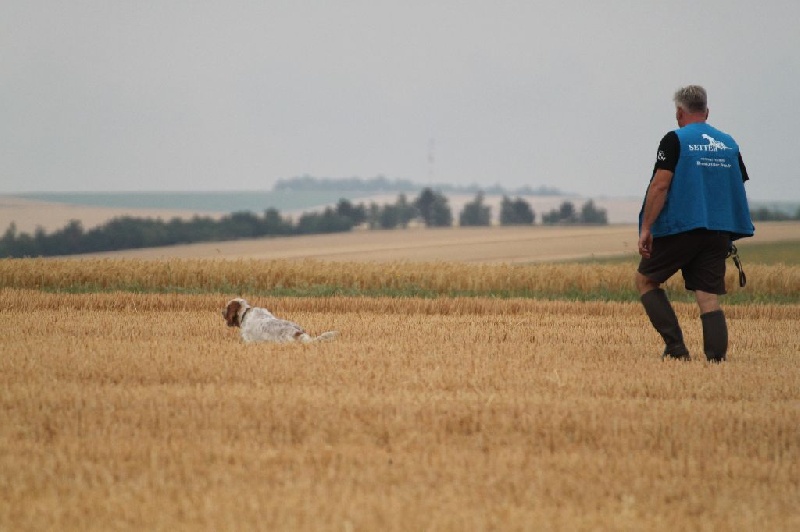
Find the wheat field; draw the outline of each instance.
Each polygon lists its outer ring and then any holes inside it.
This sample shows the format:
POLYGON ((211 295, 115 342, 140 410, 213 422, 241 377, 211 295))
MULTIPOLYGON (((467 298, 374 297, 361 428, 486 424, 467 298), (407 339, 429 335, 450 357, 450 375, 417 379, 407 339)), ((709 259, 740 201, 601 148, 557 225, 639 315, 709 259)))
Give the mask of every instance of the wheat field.
POLYGON ((251 300, 316 332, 335 328, 341 335, 333 342, 309 345, 244 345, 219 315, 228 294, 49 293, 34 288, 0 288, 0 403, 0 530, 754 530, 797 530, 800 526, 800 374, 798 367, 800 305, 737 305, 727 307, 731 341, 728 363, 711 366, 702 360, 700 322, 695 305, 675 303, 695 360, 686 363, 660 361, 659 340, 637 303, 556 301, 514 298, 256 297, 251 300))
MULTIPOLYGON (((577 299, 594 298, 638 299, 632 282, 635 264, 547 263, 528 265, 506 264, 469 264, 454 262, 403 262, 383 263, 236 259, 228 260, 194 259, 143 260, 133 259, 8 259, 0 260, 0 281, 4 287, 64 292, 86 291, 187 292, 279 295, 283 292, 299 295, 309 293, 452 296, 456 295, 515 296, 539 296, 577 299)), ((726 286, 730 298, 751 302, 780 300, 790 303, 800 303, 800 266, 747 264, 748 283, 744 289, 737 286, 737 270, 729 264, 726 274, 726 286)), ((684 295, 682 276, 676 275, 664 285, 669 290, 684 295)))

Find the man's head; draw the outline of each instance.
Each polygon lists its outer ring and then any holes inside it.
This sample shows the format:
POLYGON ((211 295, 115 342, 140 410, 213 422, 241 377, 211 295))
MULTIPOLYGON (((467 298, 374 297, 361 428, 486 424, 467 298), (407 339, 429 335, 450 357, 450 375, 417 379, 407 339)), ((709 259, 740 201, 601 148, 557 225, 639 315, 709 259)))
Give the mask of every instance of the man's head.
POLYGON ((676 91, 673 99, 676 106, 676 119, 680 127, 696 122, 702 122, 708 119, 707 94, 703 87, 696 85, 689 85, 676 91))

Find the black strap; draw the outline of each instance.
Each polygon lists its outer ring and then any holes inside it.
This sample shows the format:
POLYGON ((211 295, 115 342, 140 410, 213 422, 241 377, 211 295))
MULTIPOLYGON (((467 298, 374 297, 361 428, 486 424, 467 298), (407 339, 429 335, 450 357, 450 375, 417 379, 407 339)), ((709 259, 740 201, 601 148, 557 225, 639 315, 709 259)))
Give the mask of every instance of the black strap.
POLYGON ((738 250, 736 246, 731 242, 728 253, 728 257, 732 257, 735 265, 737 267, 739 274, 739 287, 745 287, 746 283, 746 275, 743 269, 742 263, 740 258, 738 254, 738 250))

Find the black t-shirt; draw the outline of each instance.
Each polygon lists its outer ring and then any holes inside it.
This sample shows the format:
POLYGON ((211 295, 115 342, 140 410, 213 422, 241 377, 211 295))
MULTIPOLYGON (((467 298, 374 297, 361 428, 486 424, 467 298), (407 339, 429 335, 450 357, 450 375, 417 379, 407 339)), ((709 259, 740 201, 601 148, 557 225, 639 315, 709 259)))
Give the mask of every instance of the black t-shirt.
MULTIPOLYGON (((662 139, 659 145, 657 155, 656 162, 654 166, 653 175, 655 174, 656 170, 661 169, 667 170, 674 173, 680 154, 680 142, 678 136, 674 131, 669 131, 662 139)), ((739 151, 738 158, 739 166, 741 171, 743 182, 749 180, 749 177, 740 152, 739 151)))

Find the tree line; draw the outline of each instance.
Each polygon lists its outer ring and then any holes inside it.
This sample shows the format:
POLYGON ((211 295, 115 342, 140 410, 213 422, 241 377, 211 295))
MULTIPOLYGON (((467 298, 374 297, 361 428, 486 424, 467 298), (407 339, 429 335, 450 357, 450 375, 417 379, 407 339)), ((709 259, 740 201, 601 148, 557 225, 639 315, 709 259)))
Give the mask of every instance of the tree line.
MULTIPOLYGON (((401 193, 394 204, 354 204, 346 199, 340 199, 335 207, 328 207, 320 212, 304 213, 294 221, 286 218, 275 208, 266 209, 261 215, 248 211, 235 212, 217 219, 206 216, 196 216, 190 219, 174 218, 168 221, 153 218, 117 217, 102 225, 86 230, 78 220, 72 220, 61 229, 48 233, 39 226, 32 235, 18 232, 14 223, 10 224, 0 240, 0 257, 27 257, 68 255, 149 247, 272 236, 284 236, 344 232, 360 226, 376 229, 406 228, 413 223, 420 223, 428 227, 451 227, 454 223, 454 216, 447 197, 441 192, 425 187, 413 201, 401 193)), ((578 210, 572 202, 564 201, 559 208, 542 215, 542 223, 546 225, 565 224, 607 224, 606 210, 597 208, 590 199, 578 210)), ((536 221, 536 214, 527 201, 520 197, 512 198, 504 196, 500 205, 499 221, 501 225, 533 225, 536 221)), ((485 195, 480 191, 472 201, 465 205, 458 218, 458 224, 462 226, 489 226, 492 222, 491 206, 485 204, 485 195)))
POLYGON ((751 217, 752 221, 785 221, 800 220, 800 208, 798 208, 794 215, 792 215, 782 210, 763 207, 758 207, 760 208, 751 209, 751 217))

